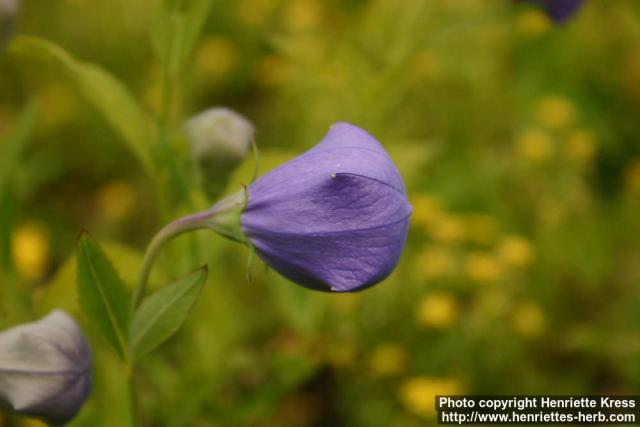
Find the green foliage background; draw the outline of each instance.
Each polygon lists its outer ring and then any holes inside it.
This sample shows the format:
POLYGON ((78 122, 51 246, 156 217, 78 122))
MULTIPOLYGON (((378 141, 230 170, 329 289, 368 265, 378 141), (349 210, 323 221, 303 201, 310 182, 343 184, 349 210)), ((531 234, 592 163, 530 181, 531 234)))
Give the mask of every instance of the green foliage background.
MULTIPOLYGON (((0 244, 2 327, 40 317, 58 306, 79 318, 90 339, 95 356, 95 389, 73 426, 128 426, 131 419, 122 362, 79 311, 75 282, 75 249, 80 230, 87 229, 101 242, 127 286, 133 286, 145 245, 164 222, 211 205, 198 185, 181 126, 188 117, 210 106, 230 106, 255 122, 262 173, 315 145, 334 121, 348 121, 366 128, 385 145, 404 176, 414 210, 408 244, 397 271, 385 282, 360 294, 338 295, 310 292, 255 264, 251 283, 246 282, 247 249, 205 231, 176 239, 163 253, 151 279, 156 288, 208 264, 209 276, 198 303, 179 333, 143 361, 137 390, 148 426, 381 426, 408 427, 434 424, 433 396, 440 393, 517 394, 639 394, 640 368, 640 7, 635 0, 591 0, 570 22, 556 27, 529 4, 504 0, 100 0, 23 0, 14 36, 0 51, 0 244)), ((229 180, 229 194, 251 179, 254 165, 248 159, 229 180)), ((3 415, 0 426, 34 426, 37 422, 3 415)))

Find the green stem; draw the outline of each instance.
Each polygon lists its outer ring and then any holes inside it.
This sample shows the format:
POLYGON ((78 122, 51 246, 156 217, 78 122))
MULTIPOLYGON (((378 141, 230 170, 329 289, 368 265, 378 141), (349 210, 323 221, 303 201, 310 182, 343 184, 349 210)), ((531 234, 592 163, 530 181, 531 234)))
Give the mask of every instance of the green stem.
MULTIPOLYGON (((175 64, 175 60, 179 39, 176 35, 176 20, 174 16, 169 23, 169 40, 165 48, 162 72, 161 95, 161 108, 157 118, 157 134, 159 154, 159 158, 163 165, 163 169, 167 171, 167 178, 171 192, 170 196, 178 196, 179 203, 184 203, 191 210, 194 206, 189 189, 187 179, 181 170, 171 147, 172 138, 176 120, 180 119, 179 114, 181 101, 181 78, 182 68, 175 64)), ((165 194, 165 208, 170 207, 174 202, 165 194)), ((179 2, 173 2, 171 16, 173 16, 173 9, 180 7, 179 2)))
POLYGON ((207 227, 207 222, 214 213, 210 210, 186 216, 170 223, 161 229, 154 237, 147 248, 139 278, 138 285, 133 300, 133 307, 136 308, 140 305, 141 301, 144 296, 151 269, 158 255, 160 250, 166 242, 177 236, 186 232, 207 227))
POLYGON ((161 249, 168 241, 181 234, 198 229, 208 228, 227 238, 244 243, 246 240, 241 230, 240 223, 240 215, 246 204, 246 197, 244 192, 240 192, 223 199, 208 210, 180 218, 163 227, 152 239, 145 253, 136 290, 133 298, 132 309, 139 307, 146 292, 146 288, 153 265, 161 249))
POLYGON ((127 377, 129 397, 130 409, 130 413, 133 427, 143 426, 143 421, 141 418, 141 412, 139 406, 139 402, 136 391, 135 382, 135 367, 133 363, 130 363, 127 370, 127 377))
MULTIPOLYGON (((153 265, 158 256, 161 249, 168 241, 181 234, 198 229, 207 228, 233 240, 245 242, 240 225, 240 215, 246 204, 246 195, 244 191, 221 200, 210 209, 180 218, 163 227, 153 238, 147 248, 144 257, 137 286, 132 301, 131 309, 133 313, 141 304, 146 292, 146 288, 153 265)), ((127 371, 131 410, 133 426, 143 426, 135 385, 135 361, 130 358, 127 362, 127 371)))

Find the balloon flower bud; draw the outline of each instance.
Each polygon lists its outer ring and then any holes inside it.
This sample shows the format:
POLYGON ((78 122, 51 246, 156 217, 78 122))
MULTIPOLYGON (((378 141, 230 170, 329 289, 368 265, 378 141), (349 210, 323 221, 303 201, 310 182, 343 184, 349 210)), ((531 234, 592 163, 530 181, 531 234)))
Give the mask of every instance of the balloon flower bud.
POLYGON ((14 22, 18 7, 18 0, 0 0, 0 44, 2 44, 5 40, 9 38, 13 30, 14 22))
POLYGON ((251 123, 241 115, 227 108, 212 108, 198 114, 187 122, 185 128, 191 147, 191 151, 194 162, 198 165, 201 181, 206 193, 211 197, 218 195, 225 188, 228 177, 235 167, 246 158, 251 146, 254 133, 254 129, 251 123))
POLYGON ((390 274, 397 264, 405 243, 411 211, 403 181, 396 167, 379 142, 366 131, 348 123, 338 123, 333 125, 322 141, 310 150, 255 181, 248 189, 248 199, 241 217, 242 229, 261 258, 270 266, 286 277, 302 285, 313 289, 342 292, 359 290, 380 282, 390 274))
POLYGON ((397 265, 406 240, 411 210, 403 181, 395 165, 380 143, 363 129, 347 123, 337 123, 332 126, 322 141, 311 149, 260 178, 243 191, 223 199, 208 210, 181 218, 167 225, 154 237, 147 250, 134 300, 137 306, 142 300, 151 268, 161 246, 168 240, 184 232, 201 228, 209 228, 228 238, 251 245, 264 262, 284 276, 301 285, 316 290, 342 292, 357 291, 378 283, 387 277, 397 265))
POLYGON ((584 2, 584 0, 525 0, 531 3, 538 4, 544 10, 551 20, 557 23, 562 23, 569 19, 573 14, 577 12, 584 2))
POLYGON ((0 333, 0 402, 18 413, 39 418, 52 425, 62 425, 70 421, 79 411, 88 396, 91 386, 91 359, 90 350, 81 330, 73 319, 64 312, 56 310, 41 320, 13 327, 0 333))

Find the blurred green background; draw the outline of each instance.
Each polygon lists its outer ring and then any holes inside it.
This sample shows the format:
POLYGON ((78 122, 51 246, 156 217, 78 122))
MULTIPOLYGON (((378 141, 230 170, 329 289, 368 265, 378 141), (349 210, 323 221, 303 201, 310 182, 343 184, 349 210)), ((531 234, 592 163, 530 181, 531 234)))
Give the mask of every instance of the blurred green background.
MULTIPOLYGON (((5 185, 0 218, 4 267, 0 285, 10 282, 23 291, 19 304, 4 304, 1 327, 39 317, 54 307, 64 307, 80 320, 90 338, 95 356, 95 391, 72 426, 127 426, 130 420, 122 363, 82 316, 76 303, 74 251, 79 230, 86 228, 103 243, 122 276, 132 285, 147 241, 168 220, 210 205, 196 181, 181 126, 188 117, 210 106, 229 106, 255 122, 262 173, 312 147, 335 121, 349 121, 367 129, 386 146, 405 179, 414 210, 408 243, 398 268, 384 283, 361 293, 333 295, 307 291, 256 264, 250 284, 246 281, 247 249, 205 231, 177 239, 164 251, 152 277, 156 287, 208 263, 210 274, 206 289, 183 329, 143 363, 138 388, 147 426, 289 426, 409 427, 435 424, 435 394, 637 394, 640 384, 640 4, 633 0, 590 0, 567 24, 556 26, 530 4, 505 0, 215 0, 182 65, 174 68, 157 44, 172 21, 160 15, 161 0, 26 0, 21 3, 14 36, 0 51, 0 170, 0 183, 5 185), (108 117, 58 61, 18 47, 24 35, 37 36, 59 45, 80 62, 92 63, 119 80, 159 130, 150 131, 159 166, 146 170, 132 147, 134 119, 123 109, 120 118, 108 117), (7 150, 17 140, 22 146, 9 165, 7 150), (157 132, 168 134, 162 147, 157 147, 157 132)), ((229 181, 229 194, 250 180, 254 164, 249 158, 229 181)), ((37 426, 38 422, 3 415, 0 426, 37 426)), ((105 86, 100 95, 108 97, 113 88, 105 86)))

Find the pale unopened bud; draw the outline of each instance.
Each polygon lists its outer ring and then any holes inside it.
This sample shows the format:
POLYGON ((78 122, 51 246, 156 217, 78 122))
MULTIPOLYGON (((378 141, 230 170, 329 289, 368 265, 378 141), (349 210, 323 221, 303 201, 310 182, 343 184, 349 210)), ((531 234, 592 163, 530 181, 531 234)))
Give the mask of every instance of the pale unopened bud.
POLYGON ((18 413, 37 417, 53 425, 62 425, 74 418, 87 398, 91 387, 91 356, 89 348, 81 330, 73 319, 62 311, 56 310, 41 320, 17 326, 0 333, 0 401, 18 413))
POLYGON ((230 174, 239 163, 246 158, 250 150, 254 133, 254 129, 252 123, 241 115, 228 108, 216 107, 204 111, 196 115, 187 122, 185 127, 190 144, 193 158, 198 167, 201 180, 206 193, 211 197, 217 196, 225 187, 230 174))
POLYGON ((18 9, 18 0, 0 0, 0 45, 9 38, 13 31, 15 17, 18 9))

